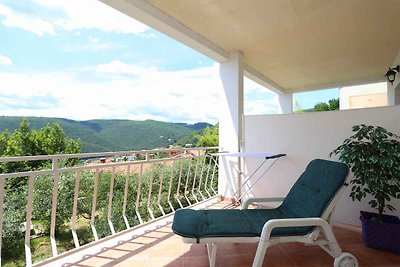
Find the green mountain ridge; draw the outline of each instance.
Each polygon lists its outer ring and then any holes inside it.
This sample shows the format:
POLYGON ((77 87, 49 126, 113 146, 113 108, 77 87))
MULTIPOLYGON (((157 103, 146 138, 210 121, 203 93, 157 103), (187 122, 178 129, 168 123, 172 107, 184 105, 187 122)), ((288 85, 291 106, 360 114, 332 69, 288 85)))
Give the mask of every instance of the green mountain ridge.
POLYGON ((7 130, 11 133, 18 128, 22 118, 26 118, 30 125, 31 129, 40 129, 48 123, 52 124, 57 123, 61 126, 66 134, 73 139, 80 139, 82 144, 82 152, 97 152, 127 150, 133 150, 150 149, 167 146, 174 143, 181 138, 185 136, 190 135, 211 125, 207 123, 186 124, 184 123, 173 123, 150 120, 143 121, 123 120, 96 120, 78 121, 61 118, 35 117, 26 117, 0 116, 0 132, 7 130))

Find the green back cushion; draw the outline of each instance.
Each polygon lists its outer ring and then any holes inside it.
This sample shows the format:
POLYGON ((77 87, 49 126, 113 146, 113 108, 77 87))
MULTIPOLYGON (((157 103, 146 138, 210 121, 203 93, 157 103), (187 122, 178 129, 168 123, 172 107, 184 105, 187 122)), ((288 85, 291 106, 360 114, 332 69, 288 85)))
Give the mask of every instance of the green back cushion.
POLYGON ((291 218, 320 217, 325 208, 337 191, 344 183, 349 171, 348 166, 342 163, 319 159, 315 159, 309 163, 306 169, 301 175, 289 192, 281 206, 278 208, 286 217, 291 218))
MULTIPOLYGON (((304 172, 297 181, 290 191, 282 205, 276 209, 258 209, 236 210, 201 210, 181 209, 176 211, 173 222, 172 228, 175 233, 185 237, 195 238, 210 237, 247 237, 260 236, 264 225, 268 220, 273 219, 309 217, 320 217, 324 209, 341 185, 343 184, 348 172, 348 168, 345 164, 323 160, 313 160, 309 164, 304 172)), ((290 235, 298 235, 305 234, 311 231, 313 227, 287 227, 283 228, 275 228, 271 236, 290 235)))

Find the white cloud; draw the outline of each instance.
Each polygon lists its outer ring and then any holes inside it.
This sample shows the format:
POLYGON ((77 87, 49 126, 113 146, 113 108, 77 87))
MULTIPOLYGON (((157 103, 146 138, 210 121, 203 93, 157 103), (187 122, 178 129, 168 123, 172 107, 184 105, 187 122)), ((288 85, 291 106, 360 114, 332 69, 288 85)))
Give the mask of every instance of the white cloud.
POLYGON ((245 78, 244 81, 244 99, 245 97, 244 106, 244 111, 245 115, 275 114, 279 112, 279 102, 278 95, 265 87, 256 83, 249 79, 245 78))
POLYGON ((115 60, 111 62, 110 63, 97 65, 95 69, 95 71, 99 73, 118 74, 139 75, 146 75, 153 74, 157 71, 157 67, 143 67, 131 64, 129 64, 116 60, 115 60))
POLYGON ((89 36, 88 39, 89 42, 93 44, 95 44, 99 43, 100 40, 98 38, 89 36))
MULTIPOLYGON (((183 122, 194 122, 205 121, 211 123, 218 122, 221 104, 220 99, 221 85, 218 68, 218 64, 208 67, 179 71, 162 71, 154 67, 143 67, 119 61, 113 61, 107 64, 61 72, 47 73, 0 73, 0 79, 3 83, 0 87, 0 96, 18 100, 17 103, 22 103, 19 108, 12 107, 2 106, 0 115, 38 116, 61 117, 80 120, 95 119, 108 119, 113 118, 139 120, 151 119, 164 121, 183 122), (41 104, 30 108, 29 102, 33 99, 40 100, 41 104), (83 76, 87 77, 85 81, 78 78, 83 76)), ((256 84, 245 82, 248 93, 265 92, 261 94, 257 94, 257 98, 246 98, 245 107, 245 114, 264 114, 275 113, 277 109, 278 98, 256 84)))
MULTIPOLYGON (((22 13, 15 11, 3 4, 0 4, 0 15, 5 17, 0 21, 5 25, 11 27, 17 27, 41 36, 46 34, 55 35, 58 28, 70 31, 74 31, 82 29, 97 29, 104 32, 130 33, 137 34, 145 32, 149 27, 112 8, 97 0, 33 0, 33 2, 43 8, 47 9, 47 14, 52 11, 58 16, 54 16, 22 13), (60 17, 60 10, 62 15, 60 17)), ((79 35, 79 31, 75 34, 79 35)))
POLYGON ((70 30, 71 31, 81 29, 97 29, 106 32, 133 33, 136 34, 145 32, 149 27, 106 5, 97 0, 34 0, 35 3, 43 7, 50 9, 57 9, 63 11, 65 18, 55 20, 54 23, 66 30, 70 30))
POLYGON ((55 35, 54 27, 50 22, 38 17, 32 15, 28 15, 20 14, 12 10, 6 6, 0 3, 0 15, 5 17, 0 21, 5 25, 11 27, 16 27, 36 34, 42 36, 45 34, 55 35))
POLYGON ((110 49, 113 47, 115 47, 116 46, 110 43, 90 43, 88 44, 66 44, 61 47, 61 50, 65 52, 77 52, 92 51, 90 52, 97 51, 110 49))
POLYGON ((3 55, 0 55, 0 65, 13 65, 13 61, 8 57, 3 55))
POLYGON ((3 106, 1 115, 39 116, 60 117, 82 120, 104 118, 121 118, 139 120, 150 119, 179 122, 195 122, 204 121, 217 123, 219 115, 219 84, 218 71, 216 66, 185 71, 162 72, 155 69, 136 77, 122 77, 111 79, 102 79, 98 81, 83 81, 76 78, 72 72, 34 74, 0 73, 0 79, 5 86, 0 86, 0 95, 18 100, 26 103, 19 108, 3 106), (40 98, 43 103, 40 105, 47 108, 37 107, 30 109, 26 102, 32 98, 40 98), (52 101, 57 98, 58 105, 45 105, 46 96, 52 101))
POLYGON ((271 99, 257 99, 250 101, 246 101, 244 106, 245 112, 244 110, 245 115, 251 115, 272 114, 277 114, 279 105, 278 96, 275 96, 271 99))

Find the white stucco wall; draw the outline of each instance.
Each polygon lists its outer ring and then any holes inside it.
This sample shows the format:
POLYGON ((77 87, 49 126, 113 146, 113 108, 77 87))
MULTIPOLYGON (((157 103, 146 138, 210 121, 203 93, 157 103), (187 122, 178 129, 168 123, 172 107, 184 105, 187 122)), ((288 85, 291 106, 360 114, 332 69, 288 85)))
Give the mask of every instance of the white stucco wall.
MULTIPOLYGON (((268 115, 245 116, 244 148, 246 152, 258 152, 287 153, 287 157, 280 159, 260 181, 254 188, 252 193, 256 196, 285 196, 295 181, 304 169, 309 161, 315 158, 329 159, 329 153, 339 145, 352 134, 351 129, 353 125, 362 123, 381 126, 400 135, 400 105, 390 107, 372 108, 366 109, 296 114, 268 115)), ((352 202, 348 195, 347 191, 338 204, 334 218, 335 222, 359 226, 359 210, 370 210, 366 199, 362 202, 352 202)), ((250 173, 259 165, 260 159, 245 159, 246 173, 250 173)), ((400 201, 394 201, 393 205, 397 208, 396 214, 400 214, 400 201)), ((256 181, 255 176, 250 182, 256 181)))

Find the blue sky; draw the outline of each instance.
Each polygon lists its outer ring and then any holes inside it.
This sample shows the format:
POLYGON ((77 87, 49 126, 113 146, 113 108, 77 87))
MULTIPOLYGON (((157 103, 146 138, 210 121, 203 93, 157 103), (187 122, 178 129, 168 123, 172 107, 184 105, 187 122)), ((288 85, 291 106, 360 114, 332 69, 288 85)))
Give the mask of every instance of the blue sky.
MULTIPOLYGON (((95 0, 26 0, 22 1, 8 0, 0 0, 0 115, 64 117, 77 120, 98 119, 130 119, 139 120, 150 119, 189 123, 203 121, 214 123, 218 122, 219 90, 218 64, 195 51, 95 0)), ((248 80, 245 80, 245 114, 261 114, 277 112, 277 95, 248 80)), ((301 106, 307 108, 326 94, 318 93, 300 100, 301 106)))
MULTIPOLYGON (((312 91, 308 92, 296 93, 293 96, 293 100, 296 104, 296 101, 302 109, 308 109, 313 108, 316 103, 325 102, 329 103, 327 102, 330 100, 334 98, 338 98, 339 96, 339 89, 335 88, 333 89, 329 89, 312 91)), ((294 108, 296 109, 296 105, 294 108)))

